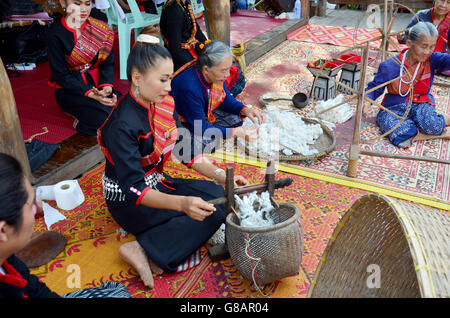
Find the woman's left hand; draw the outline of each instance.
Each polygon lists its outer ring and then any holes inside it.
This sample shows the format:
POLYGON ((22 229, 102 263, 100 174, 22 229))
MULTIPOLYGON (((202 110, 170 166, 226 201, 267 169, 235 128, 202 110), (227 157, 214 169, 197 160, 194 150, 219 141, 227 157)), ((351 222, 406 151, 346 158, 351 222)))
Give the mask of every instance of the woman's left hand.
POLYGON ((246 180, 243 176, 239 175, 235 176, 234 177, 234 184, 236 187, 245 186, 250 184, 248 180, 246 180))
POLYGON ((242 113, 251 119, 253 123, 257 124, 261 124, 264 123, 265 119, 265 114, 261 111, 259 109, 252 107, 248 106, 244 108, 242 113))
POLYGON ((101 96, 103 97, 107 97, 111 95, 113 91, 112 87, 110 86, 104 86, 99 89, 95 87, 94 86, 93 90, 96 94, 101 96))

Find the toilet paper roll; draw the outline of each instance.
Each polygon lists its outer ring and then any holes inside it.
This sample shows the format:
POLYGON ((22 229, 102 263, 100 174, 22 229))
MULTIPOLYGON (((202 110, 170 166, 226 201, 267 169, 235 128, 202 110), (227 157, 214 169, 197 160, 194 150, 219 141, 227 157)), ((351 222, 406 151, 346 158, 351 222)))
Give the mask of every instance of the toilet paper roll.
POLYGON ((62 181, 56 184, 53 189, 54 190, 55 198, 58 208, 65 210, 71 210, 83 203, 85 198, 83 193, 79 185, 77 180, 65 180, 67 181, 62 181))

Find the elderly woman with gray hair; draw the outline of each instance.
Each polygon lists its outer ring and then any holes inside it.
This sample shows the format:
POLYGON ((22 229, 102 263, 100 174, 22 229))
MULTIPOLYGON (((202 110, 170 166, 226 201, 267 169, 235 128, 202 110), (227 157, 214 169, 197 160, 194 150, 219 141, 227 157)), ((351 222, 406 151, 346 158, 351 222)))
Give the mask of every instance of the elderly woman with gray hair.
MULTIPOLYGON (((395 146, 404 147, 411 145, 413 141, 435 139, 450 139, 450 129, 445 127, 450 126, 450 115, 437 113, 435 107, 435 101, 430 91, 433 83, 435 71, 442 72, 450 69, 450 55, 434 51, 439 34, 435 26, 428 22, 419 22, 408 31, 407 49, 394 57, 380 64, 378 71, 374 78, 367 86, 367 90, 399 77, 399 79, 367 94, 370 99, 375 100, 384 93, 386 87, 387 92, 382 102, 383 106, 399 116, 403 116, 408 108, 408 101, 412 98, 412 107, 406 119, 392 132, 388 135, 390 140, 395 146)), ((377 121, 383 134, 397 125, 400 119, 385 110, 380 110, 377 115, 377 121)), ((364 111, 367 111, 367 104, 364 111)))
POLYGON ((207 145, 213 153, 223 138, 228 138, 235 136, 254 141, 257 137, 257 126, 242 127, 243 117, 248 117, 256 124, 262 124, 265 119, 265 114, 255 108, 249 107, 236 100, 230 93, 225 83, 232 65, 233 55, 230 48, 220 41, 208 41, 196 48, 198 59, 184 65, 174 75, 171 94, 175 100, 176 110, 182 123, 194 136, 196 140, 201 140, 203 151, 207 145))

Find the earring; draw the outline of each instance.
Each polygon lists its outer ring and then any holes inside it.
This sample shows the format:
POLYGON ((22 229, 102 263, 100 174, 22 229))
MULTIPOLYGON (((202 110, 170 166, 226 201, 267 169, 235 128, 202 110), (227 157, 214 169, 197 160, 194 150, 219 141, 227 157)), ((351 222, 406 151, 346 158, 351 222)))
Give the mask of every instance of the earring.
POLYGON ((134 93, 135 97, 138 97, 140 95, 139 88, 137 85, 134 93))

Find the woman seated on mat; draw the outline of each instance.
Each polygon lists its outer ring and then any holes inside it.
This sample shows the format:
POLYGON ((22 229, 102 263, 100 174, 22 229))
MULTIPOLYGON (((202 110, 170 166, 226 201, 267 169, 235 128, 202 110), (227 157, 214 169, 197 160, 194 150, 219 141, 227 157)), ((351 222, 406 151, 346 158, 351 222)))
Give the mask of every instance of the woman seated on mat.
POLYGON ((176 109, 182 123, 187 128, 194 134, 194 138, 199 139, 205 148, 209 144, 210 151, 214 153, 214 148, 219 147, 221 139, 235 136, 252 140, 257 139, 257 126, 242 126, 242 117, 248 116, 255 124, 262 124, 265 119, 264 113, 254 108, 246 106, 234 98, 230 93, 224 82, 229 73, 233 57, 230 48, 220 41, 212 41, 204 45, 200 45, 196 50, 198 59, 186 64, 175 72, 172 84, 172 95, 175 101, 176 109))
MULTIPOLYGON (((169 94, 173 70, 173 62, 167 49, 159 45, 159 39, 153 35, 141 34, 130 53, 127 63, 127 75, 131 85, 129 93, 120 100, 116 108, 98 131, 98 141, 107 159, 103 181, 104 194, 108 208, 112 216, 123 229, 136 237, 136 241, 126 243, 119 248, 119 255, 134 267, 147 287, 154 288, 152 270, 173 272, 195 252, 214 234, 224 221, 224 205, 215 206, 205 201, 224 196, 223 187, 210 181, 172 178, 164 173, 165 164, 172 154, 172 150, 182 144, 188 151, 173 151, 182 163, 224 186, 225 174, 223 170, 216 167, 200 154, 195 158, 190 148, 192 140, 189 136, 177 141, 179 120, 178 122, 173 99, 169 94)), ((235 176, 236 186, 249 184, 242 176, 235 176)))
MULTIPOLYGON (((160 25, 161 35, 167 48, 171 54, 174 62, 175 71, 187 63, 197 58, 196 48, 208 40, 201 30, 194 16, 191 4, 191 1, 198 1, 196 0, 168 0, 163 8, 160 21, 160 25)), ((233 64, 227 77, 226 81, 227 86, 230 91, 231 95, 236 96, 241 93, 245 86, 245 78, 239 65, 233 61, 233 64)))
POLYGON ((113 89, 114 56, 112 50, 114 38, 114 33, 105 22, 89 17, 92 4, 92 0, 59 0, 66 14, 60 21, 54 23, 50 28, 47 35, 48 49, 48 55, 51 73, 50 84, 55 87, 55 95, 58 105, 66 112, 75 117, 74 127, 81 133, 88 135, 96 135, 96 131, 105 120, 116 103, 119 93, 113 89))
MULTIPOLYGON (((60 296, 53 292, 34 275, 32 275, 27 267, 19 258, 14 255, 25 247, 30 240, 33 230, 37 208, 34 191, 29 181, 25 176, 19 162, 12 156, 0 153, 0 201, 2 205, 0 212, 0 298, 56 298, 60 296)), ((70 298, 77 297, 83 298, 92 297, 122 297, 129 298, 130 296, 125 286, 119 283, 107 282, 99 287, 81 290, 62 296, 70 298)))
MULTIPOLYGON (((408 146, 414 141, 433 139, 450 139, 450 129, 445 127, 450 125, 450 115, 437 113, 435 107, 435 101, 430 92, 434 77, 435 71, 442 72, 450 69, 450 55, 445 53, 433 52, 438 36, 438 32, 435 26, 428 22, 419 22, 409 30, 407 44, 408 48, 396 56, 380 64, 378 71, 373 80, 367 85, 367 90, 381 85, 382 87, 366 94, 370 99, 375 100, 384 93, 385 88, 382 84, 399 77, 399 79, 387 85, 387 93, 382 101, 383 106, 399 116, 403 116, 408 108, 408 100, 412 98, 412 106, 406 120, 388 135, 390 140, 395 146, 404 147, 408 146), (413 81, 413 92, 410 92, 410 85, 413 81)), ((383 134, 388 132, 396 126, 401 119, 384 110, 380 110, 377 115, 377 121, 383 134)), ((368 111, 369 104, 365 104, 365 111, 368 111)))
MULTIPOLYGON (((444 53, 450 53, 448 45, 448 41, 450 33, 450 0, 435 0, 434 3, 433 8, 429 9, 422 10, 417 13, 417 17, 413 17, 410 23, 406 28, 409 29, 420 21, 433 23, 437 28, 439 35, 434 51, 444 53)), ((399 43, 405 44, 407 39, 407 34, 403 34, 398 36, 399 43)))

